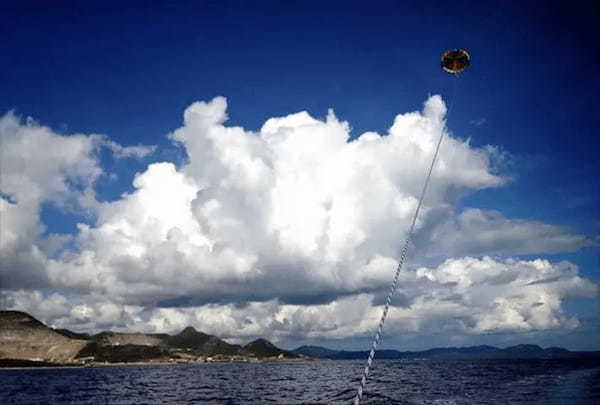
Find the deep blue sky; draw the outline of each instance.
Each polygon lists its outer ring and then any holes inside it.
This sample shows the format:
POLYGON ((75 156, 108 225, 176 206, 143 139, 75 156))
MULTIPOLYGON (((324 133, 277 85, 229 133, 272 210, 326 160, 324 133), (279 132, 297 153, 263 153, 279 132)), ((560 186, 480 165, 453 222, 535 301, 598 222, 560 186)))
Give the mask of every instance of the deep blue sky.
MULTIPOLYGON (((502 172, 516 179, 509 186, 468 196, 463 205, 500 210, 507 216, 534 219, 571 228, 592 237, 600 234, 600 166, 598 162, 600 115, 597 98, 600 93, 599 11, 592 1, 503 3, 406 1, 338 2, 321 1, 277 2, 212 1, 186 2, 126 2, 126 6, 110 2, 45 2, 23 1, 0 5, 0 115, 12 109, 62 133, 103 133, 122 144, 158 144, 160 149, 151 160, 174 160, 179 154, 165 136, 182 123, 182 112, 190 103, 220 95, 228 97, 230 123, 257 130, 267 118, 305 110, 321 118, 331 106, 341 119, 349 120, 356 137, 366 130, 385 131, 398 113, 420 109, 428 94, 440 93, 447 99, 451 97, 451 77, 439 70, 439 54, 447 48, 463 47, 472 53, 472 68, 461 77, 449 119, 450 131, 477 146, 497 145, 511 155, 502 172)), ((99 197, 111 200, 130 188, 131 177, 149 162, 110 162, 107 169, 121 172, 121 182, 98 184, 99 197)), ((599 282, 600 257, 596 248, 557 257, 552 260, 567 258, 579 264, 583 275, 599 282)), ((69 230, 75 222, 48 208, 45 215, 51 230, 69 230)))
MULTIPOLYGON (((156 144, 169 146, 165 135, 180 125, 183 109, 192 102, 223 95, 229 98, 231 123, 255 130, 268 118, 307 109, 314 116, 324 116, 330 106, 353 126, 355 136, 366 130, 386 131, 396 113, 418 109, 429 93, 439 93, 451 99, 450 78, 439 70, 439 51, 460 46, 472 52, 473 67, 461 77, 448 125, 459 137, 470 137, 473 145, 497 145, 514 155, 510 173, 518 179, 512 186, 473 197, 477 205, 491 208, 500 204, 507 215, 530 217, 574 227, 591 234, 599 232, 598 135, 599 119, 596 96, 600 91, 598 10, 591 2, 554 2, 496 7, 480 2, 373 2, 351 5, 346 2, 168 2, 150 7, 146 1, 93 6, 78 2, 53 2, 52 7, 31 2, 4 4, 1 10, 2 59, 0 113, 11 109, 62 132, 103 133, 124 144, 156 144)), ((155 159, 173 159, 163 147, 155 159)), ((107 190, 107 198, 116 197, 122 190, 107 190)), ((130 168, 131 174, 143 166, 130 168)))
POLYGON ((567 168, 552 174, 558 183, 582 187, 580 176, 594 171, 598 122, 596 96, 599 92, 597 11, 591 2, 546 2, 543 7, 531 4, 496 7, 475 2, 372 2, 355 6, 340 2, 172 2, 150 7, 147 2, 129 2, 128 6, 56 2, 50 7, 30 2, 16 2, 2 6, 2 94, 0 111, 14 109, 58 130, 105 133, 123 143, 165 143, 164 135, 180 124, 182 110, 193 101, 224 95, 229 98, 231 123, 257 129, 267 118, 305 109, 320 117, 332 106, 340 117, 350 119, 356 135, 367 129, 385 131, 396 113, 419 108, 428 93, 441 93, 449 98, 449 78, 440 72, 438 64, 440 50, 459 46, 472 51, 473 67, 462 79, 450 121, 451 128, 462 137, 471 137, 474 145, 493 144, 528 158, 531 164, 567 168), (468 123, 483 118, 485 122, 480 128, 468 123))

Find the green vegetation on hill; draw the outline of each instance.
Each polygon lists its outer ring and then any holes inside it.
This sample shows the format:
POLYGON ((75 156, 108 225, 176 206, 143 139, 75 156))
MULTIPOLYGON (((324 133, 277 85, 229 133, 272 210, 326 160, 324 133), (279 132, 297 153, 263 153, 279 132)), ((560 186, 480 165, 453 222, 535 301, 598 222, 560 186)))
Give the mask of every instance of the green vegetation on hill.
POLYGON ((169 336, 167 340, 169 346, 172 347, 184 349, 191 349, 195 354, 209 356, 213 356, 218 354, 231 355, 240 354, 241 346, 230 344, 214 336, 197 331, 192 327, 187 327, 177 335, 169 336))
POLYGON ((278 348, 266 339, 258 339, 249 343, 243 347, 245 350, 259 357, 276 357, 280 356, 288 357, 292 358, 299 357, 298 355, 278 348))

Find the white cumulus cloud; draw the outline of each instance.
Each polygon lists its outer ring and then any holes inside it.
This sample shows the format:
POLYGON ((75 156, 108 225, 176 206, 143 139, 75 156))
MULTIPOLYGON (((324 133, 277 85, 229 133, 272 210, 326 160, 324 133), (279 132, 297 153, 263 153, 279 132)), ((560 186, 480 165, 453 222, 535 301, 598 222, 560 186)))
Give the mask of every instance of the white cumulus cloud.
MULTIPOLYGON (((24 122, 10 111, 0 119, 0 288, 44 286, 48 284, 48 256, 60 249, 60 245, 70 240, 72 236, 51 234, 44 237, 45 225, 39 221, 42 203, 49 203, 65 211, 93 212, 98 204, 95 195, 94 184, 103 173, 97 157, 98 148, 102 146, 106 138, 99 135, 61 135, 29 118, 24 122)), ((128 150, 114 142, 110 142, 113 147, 128 150)))
MULTIPOLYGON (((79 254, 51 262, 48 267, 51 280, 57 285, 100 291, 132 303, 147 303, 182 297, 201 302, 266 300, 276 298, 286 302, 329 301, 337 296, 385 286, 390 268, 376 264, 387 258, 387 266, 393 266, 416 204, 422 183, 438 137, 444 129, 445 106, 439 96, 427 100, 423 111, 397 116, 386 137, 370 132, 349 143, 349 125, 337 119, 331 110, 323 122, 311 117, 305 112, 268 120, 257 134, 226 125, 226 99, 219 97, 208 103, 194 103, 184 113, 184 125, 170 136, 186 148, 190 162, 178 171, 171 163, 154 163, 134 180, 135 191, 119 200, 99 207, 97 226, 81 225, 78 237, 79 254)), ((468 144, 449 137, 446 142, 447 154, 441 158, 417 230, 424 228, 429 212, 452 206, 455 190, 474 190, 502 185, 503 179, 491 173, 486 150, 473 149, 468 144)))
POLYGON ((458 210, 458 197, 483 189, 502 186, 506 180, 493 168, 494 147, 476 148, 446 132, 445 121, 446 106, 438 95, 428 98, 422 111, 397 115, 387 134, 365 133, 350 142, 350 125, 329 111, 325 119, 317 119, 304 112, 268 119, 258 132, 227 126, 226 98, 192 104, 185 110, 183 125, 169 135, 186 149, 188 162, 180 168, 169 162, 152 163, 133 180, 134 190, 115 201, 99 203, 94 195, 94 183, 103 173, 97 158, 97 148, 108 147, 116 157, 145 157, 153 147, 125 147, 98 135, 60 135, 31 121, 23 124, 10 113, 0 120, 2 140, 2 267, 0 271, 0 305, 27 309, 60 326, 76 325, 97 328, 112 324, 116 327, 172 332, 191 323, 206 332, 237 339, 262 335, 277 340, 309 338, 338 339, 369 334, 381 311, 382 294, 387 290, 439 136, 446 135, 417 226, 412 251, 427 257, 452 257, 443 263, 415 269, 414 263, 403 271, 396 306, 390 318, 391 332, 451 330, 460 333, 485 333, 498 330, 530 330, 577 326, 577 320, 562 311, 562 301, 573 296, 594 296, 596 286, 578 276, 576 266, 568 263, 492 259, 484 255, 536 254, 575 251, 588 243, 586 238, 566 229, 530 220, 505 218, 501 213, 471 208, 458 210), (44 236, 39 214, 42 202, 93 211, 95 222, 79 224, 77 234, 44 236), (70 291, 68 296, 34 290, 43 287, 70 291))

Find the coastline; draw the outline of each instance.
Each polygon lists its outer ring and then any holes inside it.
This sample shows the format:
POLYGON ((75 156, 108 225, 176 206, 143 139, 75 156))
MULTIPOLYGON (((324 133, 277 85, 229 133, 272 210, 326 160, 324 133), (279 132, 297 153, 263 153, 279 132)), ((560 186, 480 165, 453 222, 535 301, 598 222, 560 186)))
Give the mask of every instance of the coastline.
POLYGON ((0 359, 0 370, 14 370, 37 369, 73 369, 107 367, 140 366, 155 366, 178 365, 200 364, 213 363, 274 363, 308 361, 322 360, 322 359, 306 357, 300 358, 268 358, 247 360, 233 359, 222 359, 206 361, 181 361, 181 359, 173 360, 140 361, 136 362, 92 362, 82 363, 78 362, 74 363, 54 363, 15 359, 0 359), (16 363, 14 365, 9 363, 16 363))

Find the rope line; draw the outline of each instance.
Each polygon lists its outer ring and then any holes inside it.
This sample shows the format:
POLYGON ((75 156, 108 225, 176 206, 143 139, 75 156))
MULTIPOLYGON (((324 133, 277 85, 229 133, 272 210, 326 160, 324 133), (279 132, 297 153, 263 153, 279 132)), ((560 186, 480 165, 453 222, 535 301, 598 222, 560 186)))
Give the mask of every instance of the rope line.
MULTIPOLYGON (((444 137, 445 129, 442 128, 431 163, 429 167, 420 197, 412 219, 411 225, 408 232, 395 273, 391 287, 386 298, 385 305, 372 345, 357 393, 354 399, 354 405, 359 405, 362 398, 364 389, 374 357, 377 347, 380 342, 384 325, 392 299, 396 291, 401 270, 407 255, 408 249, 420 210, 430 181, 431 175, 437 159, 442 141, 444 137)), ((456 80, 454 80, 453 89, 453 100, 456 90, 456 80)), ((450 103, 446 115, 447 118, 450 108, 450 103)))

